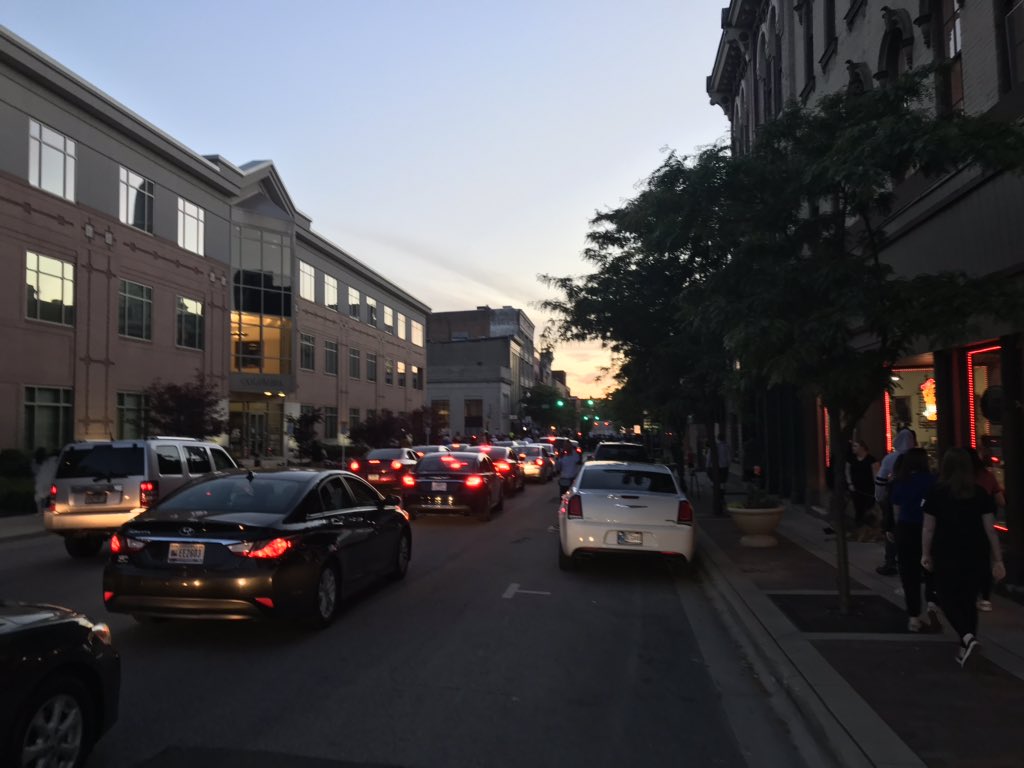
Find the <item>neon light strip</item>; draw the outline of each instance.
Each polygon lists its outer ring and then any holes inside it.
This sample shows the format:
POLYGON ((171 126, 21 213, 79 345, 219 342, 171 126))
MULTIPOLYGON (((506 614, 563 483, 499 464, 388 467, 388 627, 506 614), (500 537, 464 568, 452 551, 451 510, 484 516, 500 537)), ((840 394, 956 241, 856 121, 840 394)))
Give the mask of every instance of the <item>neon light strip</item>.
POLYGON ((1005 532, 1008 532, 1008 527, 1005 525, 999 524, 995 524, 993 527, 998 530, 1005 532))
POLYGON ((825 464, 828 469, 831 465, 831 448, 830 433, 829 412, 827 408, 823 407, 824 427, 825 451, 825 464))
POLYGON ((892 443, 893 437, 892 433, 891 414, 891 396, 887 389, 884 393, 884 409, 885 429, 886 453, 892 452, 893 448, 892 443))
POLYGON ((977 354, 1001 350, 1001 345, 995 345, 989 347, 971 350, 966 353, 967 365, 968 390, 969 406, 969 428, 970 444, 972 448, 977 448, 977 428, 975 410, 975 389, 973 356, 977 354))

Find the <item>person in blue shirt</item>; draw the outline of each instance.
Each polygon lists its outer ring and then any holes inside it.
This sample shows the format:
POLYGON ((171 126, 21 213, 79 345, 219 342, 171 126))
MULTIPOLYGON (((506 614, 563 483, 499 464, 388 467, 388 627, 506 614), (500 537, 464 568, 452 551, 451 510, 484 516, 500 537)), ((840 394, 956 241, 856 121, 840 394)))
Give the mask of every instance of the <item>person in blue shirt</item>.
POLYGON ((899 572, 904 592, 908 616, 908 630, 916 632, 927 626, 933 629, 938 629, 937 599, 931 574, 921 567, 923 515, 922 507, 925 499, 936 483, 936 477, 932 474, 927 453, 924 449, 915 447, 908 450, 901 456, 895 470, 889 494, 895 521, 894 530, 886 534, 896 545, 899 572), (927 602, 927 613, 922 613, 921 587, 923 582, 925 589, 925 598, 927 602))

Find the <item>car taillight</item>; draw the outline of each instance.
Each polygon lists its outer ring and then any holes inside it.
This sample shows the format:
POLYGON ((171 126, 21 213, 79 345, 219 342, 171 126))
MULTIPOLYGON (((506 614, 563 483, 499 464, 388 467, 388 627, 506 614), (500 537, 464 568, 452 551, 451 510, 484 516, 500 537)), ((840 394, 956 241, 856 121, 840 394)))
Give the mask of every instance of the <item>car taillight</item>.
POLYGON ((474 475, 466 478, 465 485, 470 488, 475 488, 479 487, 483 485, 483 478, 479 476, 474 475))
POLYGON ((504 461, 495 462, 495 466, 498 471, 502 472, 506 472, 510 471, 511 467, 509 463, 504 461))
POLYGON ((577 447, 576 450, 576 451, 578 454, 582 454, 582 448, 577 447))
POLYGON ((545 463, 544 459, 540 458, 535 459, 535 463, 537 466, 541 466, 545 463))
POLYGON ((113 554, 117 554, 121 552, 124 548, 123 542, 118 534, 114 534, 110 540, 110 552, 113 554))
POLYGON ((403 467, 402 462, 398 460, 393 460, 390 465, 391 469, 395 471, 400 471, 403 467))
POLYGON ((354 460, 349 463, 349 470, 353 472, 358 472, 360 465, 358 461, 354 460))
POLYGON ((381 463, 382 462, 378 459, 369 459, 366 463, 373 465, 377 465, 381 463))
POLYGON ((55 484, 51 486, 49 492, 48 507, 51 512, 56 512, 56 497, 58 490, 55 484))
POLYGON ((254 548, 255 544, 251 542, 244 542, 228 545, 228 549, 234 553, 246 557, 260 559, 276 559, 286 553, 293 545, 291 540, 279 537, 271 540, 259 548, 254 548))
POLYGON ((144 481, 140 483, 140 506, 147 508, 153 505, 157 501, 158 493, 158 486, 156 482, 148 481, 144 481))
POLYGON ((567 518, 574 519, 582 519, 583 516, 582 511, 582 502, 579 495, 574 495, 569 500, 567 507, 567 518))
POLYGON ((414 475, 410 474, 407 474, 402 477, 402 485, 405 487, 412 488, 416 486, 416 479, 414 475))
POLYGON ((678 503, 677 518, 677 523, 684 524, 691 524, 693 520, 693 508, 689 501, 683 500, 678 503))

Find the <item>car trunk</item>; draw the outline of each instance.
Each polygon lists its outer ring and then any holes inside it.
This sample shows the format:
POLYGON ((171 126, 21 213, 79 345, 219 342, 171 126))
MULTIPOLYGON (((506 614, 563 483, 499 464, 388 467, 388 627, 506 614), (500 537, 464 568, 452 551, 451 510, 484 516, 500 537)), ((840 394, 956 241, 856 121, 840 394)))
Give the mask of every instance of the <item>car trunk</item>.
POLYGON ((604 490, 585 491, 580 491, 583 520, 600 523, 638 525, 659 525, 675 522, 678 514, 679 502, 675 495, 642 492, 620 493, 604 490))
POLYGON ((287 533, 271 525, 281 521, 281 515, 248 513, 218 515, 196 520, 179 520, 165 519, 137 521, 121 534, 125 539, 122 553, 128 555, 130 562, 144 568, 162 570, 194 569, 198 570, 229 571, 250 567, 253 560, 228 549, 229 544, 252 541, 256 548, 287 533), (143 542, 143 548, 133 551, 134 542, 143 542))

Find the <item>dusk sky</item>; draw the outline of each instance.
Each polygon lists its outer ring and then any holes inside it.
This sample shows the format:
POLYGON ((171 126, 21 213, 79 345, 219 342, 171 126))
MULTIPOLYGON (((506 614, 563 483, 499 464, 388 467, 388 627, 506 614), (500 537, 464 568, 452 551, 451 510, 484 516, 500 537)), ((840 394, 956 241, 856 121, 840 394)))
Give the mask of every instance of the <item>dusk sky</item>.
MULTIPOLYGON (((686 153, 724 138, 729 127, 720 109, 710 106, 704 88, 720 35, 721 0, 345 0, 306 2, 181 0, 171 3, 112 0, 5 0, 0 23, 187 146, 203 154, 219 153, 238 165, 253 159, 272 159, 298 208, 312 218, 314 229, 437 311, 509 305, 524 309, 537 325, 537 340, 548 319, 536 304, 553 294, 536 279, 539 273, 566 275, 589 271, 580 256, 591 216, 636 194, 636 185, 660 163, 667 147, 686 153)), ((613 382, 595 379, 611 357, 596 345, 562 344, 555 347, 555 367, 567 370, 572 393, 584 397, 601 394, 613 382)))

